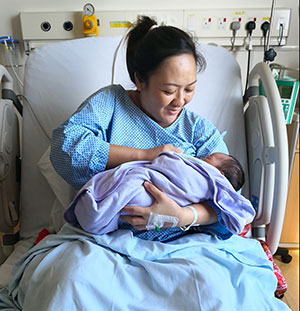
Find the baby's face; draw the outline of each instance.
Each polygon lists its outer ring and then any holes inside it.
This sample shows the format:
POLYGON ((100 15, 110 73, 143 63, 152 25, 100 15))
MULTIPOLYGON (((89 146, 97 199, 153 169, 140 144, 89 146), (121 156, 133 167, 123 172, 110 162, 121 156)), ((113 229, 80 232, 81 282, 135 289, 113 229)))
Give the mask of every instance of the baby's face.
POLYGON ((227 159, 228 156, 226 154, 220 153, 214 153, 207 157, 208 158, 202 159, 202 160, 216 167, 222 166, 221 165, 223 160, 227 159))

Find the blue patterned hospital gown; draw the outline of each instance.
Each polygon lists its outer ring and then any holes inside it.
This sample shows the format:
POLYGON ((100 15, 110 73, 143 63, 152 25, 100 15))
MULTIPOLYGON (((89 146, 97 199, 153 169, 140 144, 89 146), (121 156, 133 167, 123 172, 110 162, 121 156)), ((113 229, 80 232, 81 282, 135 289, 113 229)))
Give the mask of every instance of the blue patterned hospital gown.
MULTIPOLYGON (((149 117, 132 102, 127 93, 121 85, 111 85, 101 89, 89 97, 72 116, 53 132, 50 158, 55 169, 64 179, 76 189, 80 189, 89 179, 99 172, 105 170, 109 151, 109 143, 143 149, 147 149, 166 144, 171 144, 180 149, 186 154, 203 158, 214 152, 221 152, 228 153, 227 148, 218 130, 206 119, 184 108, 177 120, 167 128, 162 127, 149 117)), ((165 241, 186 233, 177 228, 164 229, 157 233, 153 230, 145 231, 137 231, 133 227, 128 226, 135 234, 142 238, 154 240, 165 241)), ((216 225, 204 227, 214 227, 216 225)))

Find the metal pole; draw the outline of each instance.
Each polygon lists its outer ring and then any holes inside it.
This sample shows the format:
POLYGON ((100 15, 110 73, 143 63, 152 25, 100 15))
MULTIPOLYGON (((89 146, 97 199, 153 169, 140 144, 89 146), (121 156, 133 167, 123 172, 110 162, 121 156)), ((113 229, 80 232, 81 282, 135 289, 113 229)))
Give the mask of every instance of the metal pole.
POLYGON ((273 17, 275 6, 275 0, 272 0, 272 4, 270 18, 270 26, 267 38, 267 42, 266 51, 268 51, 269 50, 270 38, 271 31, 272 27, 273 17))

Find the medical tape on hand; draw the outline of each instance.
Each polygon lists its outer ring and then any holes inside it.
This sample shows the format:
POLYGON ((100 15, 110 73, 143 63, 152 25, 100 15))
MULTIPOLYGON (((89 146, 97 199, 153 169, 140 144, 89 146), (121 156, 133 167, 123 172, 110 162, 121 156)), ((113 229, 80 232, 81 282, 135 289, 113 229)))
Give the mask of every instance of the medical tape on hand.
POLYGON ((145 229, 150 230, 159 228, 163 228, 165 223, 170 223, 172 224, 171 227, 176 227, 179 221, 180 220, 176 217, 165 215, 158 214, 154 213, 151 212, 149 218, 148 217, 148 222, 145 229))

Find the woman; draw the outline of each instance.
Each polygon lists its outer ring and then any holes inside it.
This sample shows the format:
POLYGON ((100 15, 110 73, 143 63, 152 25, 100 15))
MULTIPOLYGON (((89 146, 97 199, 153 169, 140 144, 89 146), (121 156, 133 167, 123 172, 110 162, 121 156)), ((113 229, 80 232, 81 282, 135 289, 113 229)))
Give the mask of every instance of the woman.
MULTIPOLYGON (((195 45, 191 37, 184 32, 174 27, 163 26, 157 27, 156 22, 147 17, 142 17, 136 27, 129 32, 127 46, 127 67, 131 80, 136 86, 136 91, 126 91, 119 85, 112 85, 98 91, 90 97, 83 103, 75 114, 53 133, 51 155, 51 160, 58 173, 75 188, 79 189, 93 176, 97 173, 104 170, 132 160, 153 160, 160 152, 167 151, 183 152, 187 154, 203 158, 214 152, 229 152, 218 130, 207 120, 189 111, 185 107, 191 100, 194 94, 197 75, 197 70, 203 70, 205 66, 205 59, 197 53, 195 45)), ((148 208, 140 207, 125 207, 124 211, 136 216, 128 216, 123 219, 140 231, 145 229, 151 210, 157 210, 157 204, 161 205, 160 212, 172 216, 178 216, 178 211, 182 208, 150 184, 145 184, 146 189, 157 199, 154 205, 148 208)), ((141 238, 163 240, 178 237, 184 233, 179 228, 169 229, 158 234, 154 232, 140 232, 129 226, 132 231, 141 238)), ((217 215, 209 204, 195 204, 194 207, 205 224, 211 224, 217 222, 217 215)), ((184 208, 185 212, 180 222, 187 226, 194 221, 194 215, 190 208, 184 208)))

